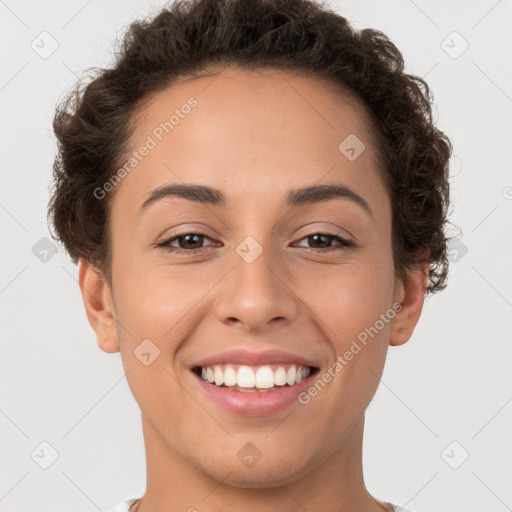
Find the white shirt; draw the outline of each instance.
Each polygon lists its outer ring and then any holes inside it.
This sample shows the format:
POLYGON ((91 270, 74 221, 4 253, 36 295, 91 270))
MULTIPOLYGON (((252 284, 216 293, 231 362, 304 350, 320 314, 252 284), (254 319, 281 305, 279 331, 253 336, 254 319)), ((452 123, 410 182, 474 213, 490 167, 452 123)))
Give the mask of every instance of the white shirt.
POLYGON ((110 511, 108 512, 128 512, 129 508, 138 498, 133 498, 128 500, 127 500, 120 503, 116 506, 110 511))
MULTIPOLYGON (((110 511, 108 512, 128 512, 130 506, 139 498, 134 498, 127 500, 120 503, 110 511)), ((391 503, 386 503, 389 504, 392 508, 393 512, 412 512, 411 510, 405 509, 398 505, 391 503)))

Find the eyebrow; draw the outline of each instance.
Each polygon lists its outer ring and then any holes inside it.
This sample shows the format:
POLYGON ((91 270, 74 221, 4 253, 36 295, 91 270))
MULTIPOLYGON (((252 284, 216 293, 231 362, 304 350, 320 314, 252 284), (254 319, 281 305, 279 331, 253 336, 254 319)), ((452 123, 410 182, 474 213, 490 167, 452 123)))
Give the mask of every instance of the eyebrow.
MULTIPOLYGON (((367 201, 347 186, 339 184, 324 184, 289 190, 284 201, 284 205, 290 207, 313 204, 334 199, 344 199, 349 200, 361 207, 369 216, 373 217, 373 213, 367 201)), ((172 196, 179 197, 207 205, 226 207, 227 202, 227 198, 220 190, 207 186, 195 184, 171 184, 154 189, 149 196, 140 207, 138 214, 140 215, 154 203, 164 198, 172 196)))

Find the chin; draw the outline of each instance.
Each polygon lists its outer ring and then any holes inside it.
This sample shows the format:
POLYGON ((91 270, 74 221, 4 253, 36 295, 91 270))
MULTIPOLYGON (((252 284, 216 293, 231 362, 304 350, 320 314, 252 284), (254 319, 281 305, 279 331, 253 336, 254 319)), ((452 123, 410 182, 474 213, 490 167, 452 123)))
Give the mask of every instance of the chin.
POLYGON ((252 467, 247 467, 237 459, 233 460, 220 460, 212 467, 208 468, 201 466, 203 471, 224 484, 239 488, 250 488, 254 489, 275 488, 292 483, 305 474, 305 461, 294 461, 284 455, 280 456, 274 456, 272 460, 260 458, 252 467), (220 471, 218 467, 223 467, 220 471))
POLYGON ((259 472, 256 474, 247 474, 245 475, 232 473, 226 478, 222 480, 223 484, 238 488, 263 489, 277 488, 295 481, 298 477, 295 473, 291 474, 288 469, 286 475, 275 472, 267 472, 264 470, 259 472))

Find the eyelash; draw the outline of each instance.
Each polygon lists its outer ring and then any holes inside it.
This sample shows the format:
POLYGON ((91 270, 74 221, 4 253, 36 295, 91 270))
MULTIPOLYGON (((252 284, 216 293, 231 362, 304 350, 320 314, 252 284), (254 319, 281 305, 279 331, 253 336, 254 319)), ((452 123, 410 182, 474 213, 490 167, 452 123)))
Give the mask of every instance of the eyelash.
MULTIPOLYGON (((206 239, 211 239, 202 233, 188 232, 173 237, 156 244, 157 247, 165 249, 171 253, 193 255, 208 249, 203 247, 201 248, 189 250, 170 246, 171 242, 190 235, 194 235, 203 237, 206 239)), ((334 251, 345 251, 356 244, 342 237, 326 233, 317 232, 308 235, 299 240, 300 241, 314 236, 319 235, 336 240, 341 244, 341 247, 328 248, 324 249, 319 249, 311 248, 310 250, 316 253, 326 253, 334 251)))

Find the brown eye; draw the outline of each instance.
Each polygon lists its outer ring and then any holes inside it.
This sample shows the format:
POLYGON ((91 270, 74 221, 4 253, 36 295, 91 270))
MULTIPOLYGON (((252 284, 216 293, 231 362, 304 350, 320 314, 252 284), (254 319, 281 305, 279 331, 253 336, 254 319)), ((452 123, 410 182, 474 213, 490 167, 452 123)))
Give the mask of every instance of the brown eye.
POLYGON ((345 250, 354 244, 350 241, 342 237, 336 235, 332 235, 324 233, 315 233, 305 237, 300 240, 307 240, 309 243, 314 245, 311 249, 318 252, 327 252, 335 250, 345 250), (332 240, 339 242, 340 246, 332 248, 332 240), (321 247, 315 246, 317 244, 321 247))
POLYGON ((199 247, 204 239, 204 235, 194 234, 187 234, 176 238, 179 243, 179 247, 182 249, 195 249, 199 247))
POLYGON ((168 239, 156 245, 159 247, 164 248, 170 252, 193 254, 206 249, 202 245, 205 239, 212 240, 204 234, 198 233, 185 233, 168 239), (178 242, 178 246, 172 244, 176 241, 178 242))

